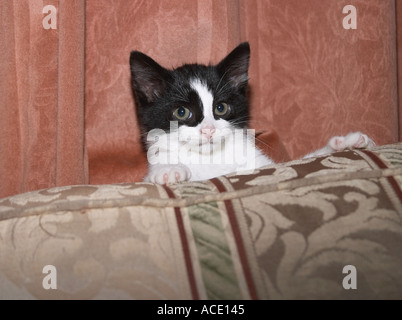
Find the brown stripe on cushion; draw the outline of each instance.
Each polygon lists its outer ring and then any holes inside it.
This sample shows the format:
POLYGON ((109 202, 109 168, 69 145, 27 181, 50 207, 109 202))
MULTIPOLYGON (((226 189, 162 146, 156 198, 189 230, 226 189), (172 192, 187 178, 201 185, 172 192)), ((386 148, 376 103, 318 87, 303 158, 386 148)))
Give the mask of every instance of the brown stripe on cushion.
MULTIPOLYGON (((179 207, 174 207, 174 210, 176 218, 180 236, 187 272, 190 286, 193 299, 195 300, 199 300, 199 296, 196 284, 195 278, 190 252, 189 246, 186 235, 182 215, 181 217, 181 212, 179 207)), ((163 184, 163 186, 169 198, 176 198, 173 192, 170 188, 163 184)))
MULTIPOLYGON (((235 215, 231 200, 223 200, 228 214, 228 216, 233 233, 235 240, 236 246, 238 250, 239 255, 243 271, 247 284, 251 299, 255 300, 258 299, 257 293, 251 273, 242 239, 238 222, 235 215)), ((217 188, 220 193, 226 192, 226 189, 219 179, 215 178, 210 180, 217 188)))
MULTIPOLYGON (((360 150, 370 157, 371 160, 381 169, 387 169, 388 167, 376 154, 368 150, 360 150)), ((400 188, 398 183, 393 176, 387 176, 386 179, 387 179, 394 190, 399 199, 402 201, 402 192, 400 188)))

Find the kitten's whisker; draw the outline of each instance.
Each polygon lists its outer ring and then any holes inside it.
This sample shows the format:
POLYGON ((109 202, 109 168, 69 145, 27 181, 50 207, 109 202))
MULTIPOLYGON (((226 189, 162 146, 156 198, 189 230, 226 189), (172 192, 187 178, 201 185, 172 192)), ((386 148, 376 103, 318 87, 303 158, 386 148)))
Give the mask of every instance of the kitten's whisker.
POLYGON ((253 138, 261 144, 267 147, 272 150, 274 149, 273 147, 257 137, 255 137, 253 138))
POLYGON ((249 121, 249 118, 247 117, 239 117, 238 119, 230 120, 227 122, 232 123, 245 122, 249 121))
POLYGON ((245 120, 243 120, 240 118, 241 119, 232 120, 228 121, 229 123, 228 127, 231 126, 239 125, 242 124, 246 124, 248 123, 248 119, 246 117, 245 120))
POLYGON ((181 102, 188 103, 190 103, 190 101, 186 98, 182 96, 176 95, 171 95, 171 99, 172 98, 181 102))
POLYGON ((244 115, 246 116, 241 116, 233 120, 228 120, 230 121, 228 122, 233 121, 244 119, 249 119, 249 115, 244 115))
POLYGON ((181 87, 177 87, 177 90, 178 96, 182 97, 183 101, 187 102, 191 102, 188 99, 187 94, 188 96, 188 93, 184 91, 185 90, 181 87))
POLYGON ((229 86, 230 86, 230 82, 227 82, 220 88, 219 89, 217 92, 217 95, 221 94, 226 87, 229 86))
POLYGON ((219 94, 221 92, 220 85, 223 79, 229 70, 226 70, 220 79, 217 85, 217 89, 215 90, 217 90, 217 94, 219 94))

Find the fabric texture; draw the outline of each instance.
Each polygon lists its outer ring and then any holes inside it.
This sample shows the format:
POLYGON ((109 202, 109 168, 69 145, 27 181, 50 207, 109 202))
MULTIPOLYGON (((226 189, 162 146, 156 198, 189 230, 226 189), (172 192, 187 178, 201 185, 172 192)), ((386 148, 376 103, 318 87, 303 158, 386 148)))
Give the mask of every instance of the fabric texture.
POLYGON ((399 104, 398 108, 399 112, 399 141, 402 141, 402 50, 399 48, 402 48, 402 18, 401 20, 402 14, 402 5, 401 1, 395 1, 396 9, 396 16, 395 14, 396 22, 396 27, 397 41, 396 45, 397 49, 397 54, 398 76, 398 100, 399 104))
POLYGON ((29 192, 0 200, 0 298, 53 299, 308 299, 402 299, 402 143, 366 150, 345 151, 327 156, 269 166, 248 175, 229 175, 201 182, 189 182, 165 186, 143 183, 103 185, 67 186, 29 192), (45 290, 42 285, 45 274, 41 272, 46 265, 53 265, 57 270, 57 290, 45 290), (343 285, 345 265, 355 267, 357 274, 356 289, 346 290, 343 285))
POLYGON ((0 30, 0 155, 0 197, 58 185, 79 184, 88 183, 88 173, 84 139, 84 60, 85 0, 47 0, 46 5, 52 5, 56 10, 54 18, 56 29, 44 29, 43 20, 51 13, 44 11, 45 3, 41 0, 16 0, 0 2, 1 23, 0 30))
MULTIPOLYGON (((380 145, 400 140, 401 112, 398 108, 397 63, 400 58, 400 4, 392 0, 222 0, 170 1, 80 0, 10 0, 1 2, 0 57, 0 197, 43 188, 73 184, 93 184, 140 181, 146 172, 146 157, 139 143, 139 132, 130 85, 129 56, 131 50, 140 50, 150 55, 166 67, 176 67, 184 63, 216 63, 242 41, 249 41, 251 46, 250 85, 251 127, 276 139, 267 142, 284 147, 278 152, 285 155, 284 159, 295 159, 325 144, 330 136, 357 130, 364 131, 380 145), (342 8, 351 4, 357 8, 357 29, 344 30, 342 22, 345 16, 342 8), (49 12, 42 12, 46 4, 56 8, 57 29, 44 29, 43 22, 49 12)), ((266 152, 275 159, 277 150, 271 149, 266 152)))

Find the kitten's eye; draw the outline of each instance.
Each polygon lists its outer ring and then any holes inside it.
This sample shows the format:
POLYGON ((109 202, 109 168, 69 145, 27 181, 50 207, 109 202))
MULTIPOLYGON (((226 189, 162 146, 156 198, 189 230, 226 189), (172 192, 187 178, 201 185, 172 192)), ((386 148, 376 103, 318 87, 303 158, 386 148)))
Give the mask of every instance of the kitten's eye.
POLYGON ((214 113, 218 116, 224 116, 230 113, 230 107, 225 103, 220 103, 215 106, 214 113))
POLYGON ((176 119, 183 121, 188 120, 192 115, 191 111, 188 108, 184 107, 180 107, 174 110, 173 115, 176 119))

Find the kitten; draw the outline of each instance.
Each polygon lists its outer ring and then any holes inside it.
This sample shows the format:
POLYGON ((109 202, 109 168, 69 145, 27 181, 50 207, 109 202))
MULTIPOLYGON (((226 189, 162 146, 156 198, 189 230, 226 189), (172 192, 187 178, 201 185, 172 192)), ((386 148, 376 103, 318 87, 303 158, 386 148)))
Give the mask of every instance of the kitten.
MULTIPOLYGON (((187 64, 173 70, 167 70, 145 54, 137 51, 131 52, 130 61, 133 90, 137 105, 137 114, 149 163, 149 171, 144 181, 162 184, 184 181, 194 181, 203 180, 235 172, 247 173, 253 170, 274 163, 271 159, 265 155, 255 146, 253 130, 247 130, 249 115, 247 94, 250 48, 248 43, 242 43, 237 47, 216 66, 207 66, 195 64, 187 64)), ((327 146, 306 156, 311 157, 354 147, 359 148, 373 146, 374 142, 362 133, 356 132, 343 137, 335 137, 330 140, 327 146)))

